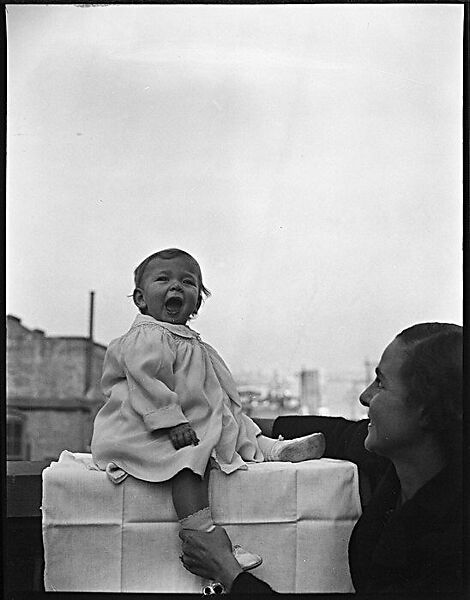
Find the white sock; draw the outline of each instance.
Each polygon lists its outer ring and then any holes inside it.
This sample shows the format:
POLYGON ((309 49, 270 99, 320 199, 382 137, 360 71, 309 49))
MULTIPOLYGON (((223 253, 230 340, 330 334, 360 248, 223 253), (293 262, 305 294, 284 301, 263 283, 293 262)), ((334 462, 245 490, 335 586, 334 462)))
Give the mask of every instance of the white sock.
POLYGON ((212 519, 210 507, 206 507, 178 521, 183 529, 194 530, 208 532, 214 531, 215 527, 212 519))
POLYGON ((264 462, 268 462, 276 459, 273 450, 279 446, 278 442, 284 439, 281 434, 277 440, 269 438, 264 435, 260 434, 256 438, 259 447, 264 457, 264 462))

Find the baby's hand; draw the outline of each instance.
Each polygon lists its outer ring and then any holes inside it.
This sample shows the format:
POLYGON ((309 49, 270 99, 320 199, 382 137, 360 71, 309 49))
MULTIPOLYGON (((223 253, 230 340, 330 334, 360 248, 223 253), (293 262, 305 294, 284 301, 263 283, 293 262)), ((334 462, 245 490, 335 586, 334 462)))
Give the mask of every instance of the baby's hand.
POLYGON ((195 432, 192 428, 189 423, 184 423, 169 429, 169 435, 175 449, 179 449, 185 446, 191 445, 198 445, 199 440, 195 432))

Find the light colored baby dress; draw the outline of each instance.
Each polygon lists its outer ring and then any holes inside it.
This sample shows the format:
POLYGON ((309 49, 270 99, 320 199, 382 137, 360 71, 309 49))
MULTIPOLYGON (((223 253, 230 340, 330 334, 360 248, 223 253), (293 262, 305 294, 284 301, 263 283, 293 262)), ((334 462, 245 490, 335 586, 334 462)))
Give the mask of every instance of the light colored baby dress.
POLYGON ((246 467, 245 461, 263 462, 263 456, 255 437, 261 433, 256 424, 243 413, 235 383, 225 363, 213 348, 201 340, 199 334, 187 326, 157 321, 151 316, 139 314, 128 332, 110 343, 104 361, 102 388, 108 400, 96 416, 91 447, 94 462, 104 471, 111 463, 128 474, 140 479, 153 482, 166 481, 186 467, 202 476, 211 456, 225 474, 246 467), (166 429, 186 422, 190 423, 200 441, 197 446, 192 445, 175 450, 166 429))

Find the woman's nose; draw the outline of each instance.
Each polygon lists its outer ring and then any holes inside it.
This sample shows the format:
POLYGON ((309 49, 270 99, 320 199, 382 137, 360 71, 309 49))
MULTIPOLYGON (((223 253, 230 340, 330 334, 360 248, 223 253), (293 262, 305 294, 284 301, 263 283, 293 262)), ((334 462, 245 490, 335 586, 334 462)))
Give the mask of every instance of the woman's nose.
POLYGON ((359 399, 360 403, 364 406, 369 407, 371 394, 370 393, 371 384, 360 394, 359 399))

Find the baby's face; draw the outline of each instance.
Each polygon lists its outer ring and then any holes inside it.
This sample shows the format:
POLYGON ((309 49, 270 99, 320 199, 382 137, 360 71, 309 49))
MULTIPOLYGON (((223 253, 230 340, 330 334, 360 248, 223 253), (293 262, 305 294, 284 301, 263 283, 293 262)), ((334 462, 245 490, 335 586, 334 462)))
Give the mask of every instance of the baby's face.
POLYGON ((185 255, 169 259, 157 258, 151 261, 145 270, 140 287, 136 289, 134 299, 138 307, 151 316, 160 321, 178 324, 185 324, 191 315, 196 309, 199 297, 199 273, 195 265, 185 255))

